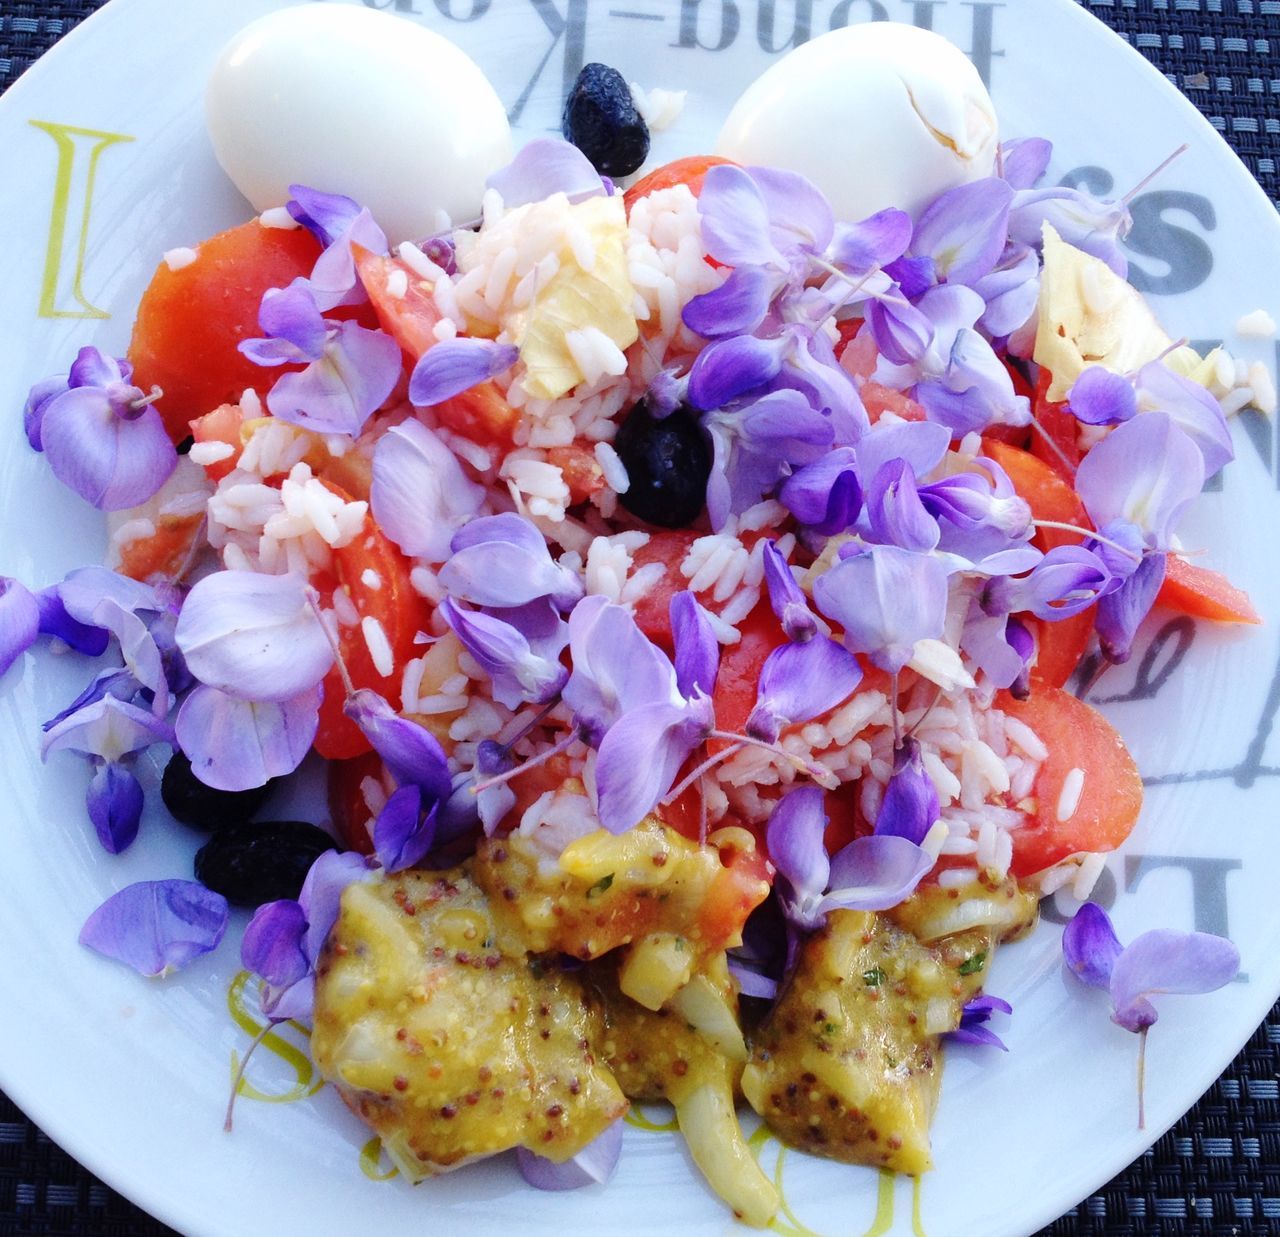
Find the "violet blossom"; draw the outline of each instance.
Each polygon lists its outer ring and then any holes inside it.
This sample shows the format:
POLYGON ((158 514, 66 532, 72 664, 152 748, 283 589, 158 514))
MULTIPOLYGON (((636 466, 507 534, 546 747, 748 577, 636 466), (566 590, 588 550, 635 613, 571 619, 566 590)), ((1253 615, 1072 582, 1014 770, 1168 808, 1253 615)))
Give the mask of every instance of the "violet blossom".
POLYGON ((258 908, 245 930, 241 948, 242 965, 263 979, 262 1011, 272 1022, 311 1018, 314 1007, 315 969, 325 942, 338 917, 342 892, 351 884, 374 879, 375 872, 363 855, 327 851, 316 859, 306 877, 298 899, 270 902, 258 908))
POLYGON ((466 610, 448 596, 440 603, 439 612, 469 653, 490 677, 494 699, 513 710, 523 703, 543 703, 557 696, 567 681, 568 671, 560 662, 560 656, 569 639, 568 627, 548 599, 540 599, 516 608, 493 613, 466 610))
POLYGON ((1139 1129, 1144 1127, 1143 1064, 1147 1031, 1159 1018, 1150 998, 1163 993, 1201 994, 1215 991, 1235 979, 1241 961, 1238 949, 1230 940, 1210 934, 1159 929, 1144 933, 1126 946, 1121 945, 1106 911, 1094 903, 1085 903, 1063 930, 1063 954, 1066 965, 1083 984, 1108 991, 1112 1006, 1112 1022, 1141 1036, 1139 1067, 1139 1129))
POLYGON ((136 882, 112 895, 90 915, 79 936, 80 943, 102 955, 128 965, 146 977, 163 977, 186 966, 197 958, 217 948, 229 923, 229 907, 225 897, 192 880, 164 880, 136 882))
POLYGON ((130 365, 89 346, 80 349, 64 383, 54 378, 35 385, 24 409, 24 427, 31 445, 45 454, 56 477, 94 506, 107 512, 142 504, 159 490, 177 465, 177 456, 161 417, 152 404, 158 392, 148 395, 132 384, 130 365))
POLYGON ((501 609, 518 607, 546 597, 561 611, 570 610, 583 595, 583 584, 576 573, 552 560, 544 537, 531 522, 512 512, 470 520, 452 538, 452 554, 439 573, 439 582, 453 597, 482 607, 501 609))
POLYGON ((924 770, 919 745, 912 737, 906 737, 895 753, 893 770, 885 789, 875 823, 875 835, 901 837, 920 846, 939 817, 939 796, 932 780, 924 770))
POLYGON ((346 195, 327 193, 298 184, 289 186, 291 197, 285 207, 293 219, 308 229, 325 248, 305 283, 320 311, 327 311, 341 305, 360 303, 367 298, 358 276, 353 245, 379 256, 388 254, 388 241, 368 210, 346 195))
POLYGON ((525 143, 509 164, 490 175, 486 181, 486 187, 497 191, 502 199, 503 207, 508 210, 523 205, 540 202, 556 193, 563 193, 572 204, 607 192, 604 179, 579 148, 561 138, 536 138, 525 143))
POLYGON ((4 674, 24 651, 34 643, 40 632, 40 608, 36 598, 22 583, 11 577, 0 577, 0 675, 4 674))
POLYGON ((535 1188, 546 1191, 564 1191, 607 1182, 616 1169, 623 1143, 623 1121, 620 1117, 578 1152, 563 1162, 552 1161, 521 1146, 516 1151, 518 1168, 525 1181, 535 1188))
POLYGON ((952 1042, 995 1047, 1007 1052, 1007 1045, 986 1025, 997 1011, 1011 1016, 1013 1009, 1009 1002, 995 996, 981 995, 970 1000, 962 1007, 960 1024, 955 1030, 944 1033, 944 1038, 952 1042))
POLYGON ((480 338, 459 337, 436 343, 426 350, 416 363, 409 380, 408 394, 410 402, 419 407, 429 407, 439 404, 505 372, 517 361, 519 353, 515 346, 480 338))
POLYGON ((399 346, 389 335, 351 322, 324 319, 312 287, 300 278, 285 288, 268 290, 263 296, 258 320, 266 338, 242 340, 237 348, 259 366, 304 363, 306 368, 281 375, 269 390, 266 401, 269 411, 279 419, 319 433, 358 435, 371 414, 385 402, 399 379, 403 362, 399 346))

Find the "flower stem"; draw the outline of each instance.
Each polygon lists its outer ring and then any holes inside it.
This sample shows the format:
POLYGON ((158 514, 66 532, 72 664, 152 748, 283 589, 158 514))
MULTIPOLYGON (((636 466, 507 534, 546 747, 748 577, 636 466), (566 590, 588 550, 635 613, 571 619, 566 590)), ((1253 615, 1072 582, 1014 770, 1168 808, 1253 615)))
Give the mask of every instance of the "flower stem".
POLYGON ((276 1025, 275 1021, 268 1021, 254 1038, 240 1063, 232 1082, 231 1090, 224 1118, 224 1132, 228 1133, 232 1132, 232 1122, 234 1105, 250 1059, 254 1052, 276 1025))
POLYGON ((1068 474, 1074 475, 1076 468, 1062 448, 1054 439, 1032 412, 1031 417, 1031 423, 1033 427, 1041 436, 1063 465, 1068 474))
POLYGON ((1127 207, 1136 195, 1140 192, 1178 158, 1189 149, 1188 143, 1183 143, 1126 193, 1120 201, 1127 207))
POLYGON ((308 587, 306 593, 307 602, 317 618, 334 655, 346 695, 350 697, 354 695, 356 690, 342 655, 338 641, 328 625, 320 608, 317 594, 314 588, 308 587))
POLYGON ((1032 521, 1034 527, 1055 529, 1078 534, 1085 538, 1097 541, 1138 562, 1142 561, 1143 555, 1095 531, 1065 522, 1036 519, 1032 521))
POLYGON ((1148 1027, 1144 1026, 1140 1033, 1137 1075, 1138 1089, 1138 1130, 1145 1130, 1145 1056, 1147 1040, 1148 1027))
POLYGON ((567 750, 579 738, 578 734, 576 730, 570 732, 550 748, 528 759, 511 769, 473 784, 470 792, 476 796, 483 791, 504 783, 521 773, 545 763, 567 750))
POLYGON ((673 802, 691 785, 716 766, 728 760, 746 745, 746 740, 733 736, 728 736, 733 740, 728 747, 709 757, 678 783, 662 800, 663 805, 673 802))

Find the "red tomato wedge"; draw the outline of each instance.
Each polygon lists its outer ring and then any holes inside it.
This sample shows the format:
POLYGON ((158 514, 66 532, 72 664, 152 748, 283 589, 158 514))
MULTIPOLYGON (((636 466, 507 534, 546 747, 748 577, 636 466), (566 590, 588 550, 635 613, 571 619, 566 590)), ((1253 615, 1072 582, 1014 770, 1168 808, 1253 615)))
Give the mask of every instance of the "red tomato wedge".
POLYGON ((236 349, 242 340, 259 336, 258 313, 263 293, 309 273, 321 250, 318 242, 305 229, 287 230, 265 228, 254 220, 216 235, 196 246, 197 260, 175 271, 162 262, 142 296, 127 356, 134 366, 134 383, 144 390, 158 385, 165 394, 156 405, 174 442, 187 438, 189 422, 223 405, 237 403, 246 388, 265 395, 282 370, 258 366, 236 349))
MULTIPOLYGON (((723 650, 713 698, 717 728, 723 731, 740 734, 744 731, 748 717, 756 703, 760 672, 769 654, 787 640, 769 604, 761 602, 747 619, 737 625, 742 637, 737 644, 726 646, 723 650)), ((725 741, 712 740, 707 746, 712 754, 726 746, 725 741)))
POLYGON ((1072 481, 1083 455, 1078 444, 1079 423, 1073 415, 1066 411, 1064 403, 1048 401, 1047 394, 1052 378, 1048 370, 1042 368, 1039 374, 1032 403, 1032 409, 1040 428, 1033 427, 1030 441, 1032 453, 1068 481, 1072 481))
POLYGON ((380 757, 372 750, 362 755, 347 759, 330 760, 327 766, 327 794, 330 813, 342 841, 347 848, 363 854, 373 854, 372 830, 373 816, 363 791, 364 780, 369 777, 381 782, 384 766, 380 757))
POLYGON ((1179 556, 1171 554, 1167 557, 1165 578, 1157 596, 1157 603, 1189 616, 1227 623, 1258 624, 1262 621, 1247 594, 1235 586, 1221 573, 1194 565, 1179 556))
MULTIPOLYGON (((1008 474, 1018 494, 1028 502, 1036 519, 1049 520, 1090 528, 1090 523, 1082 502, 1071 486, 1045 462, 1029 452, 986 438, 982 451, 1008 474)), ((1052 622, 1043 621, 1028 615, 1023 618, 1036 636, 1038 652, 1033 675, 1037 682, 1061 688, 1070 678, 1088 646, 1094 627, 1094 611, 1091 607, 1077 616, 1052 622)), ((1039 529, 1033 539, 1041 549, 1047 551, 1057 546, 1079 544, 1081 536, 1059 529, 1039 529)))
POLYGON ((218 442, 231 447, 233 453, 224 459, 204 466, 207 477, 216 484, 236 468, 243 446, 241 432, 245 417, 236 403, 228 403, 190 421, 190 429, 196 443, 218 442))
POLYGON ((659 190, 671 188, 681 184, 687 185, 695 197, 699 195, 707 170, 718 165, 733 164, 732 160, 712 155, 695 155, 674 160, 654 170, 639 180, 624 193, 624 202, 628 215, 637 200, 659 190))
POLYGON ((918 403, 902 392, 872 381, 866 381, 861 386, 859 392, 865 409, 872 424, 876 424, 883 413, 891 412, 908 421, 923 421, 927 418, 924 408, 918 403))
POLYGON ((1143 789, 1138 769, 1119 735, 1097 711, 1068 693, 1040 684, 1026 701, 1017 701, 1004 692, 997 697, 997 707, 1033 728, 1049 752, 1040 768, 1033 790, 1037 808, 1026 824, 1012 834, 1014 849, 1011 871, 1020 878, 1037 873, 1079 852, 1109 852, 1121 845, 1134 827, 1142 805, 1143 789), (1059 820, 1059 809, 1071 806, 1062 802, 1064 784, 1074 769, 1084 773, 1078 802, 1065 820, 1059 820))
MULTIPOLYGON (((422 279, 398 258, 379 256, 353 245, 359 276, 370 297, 379 322, 397 341, 413 364, 438 341, 433 330, 441 320, 441 315, 422 279), (398 272, 406 276, 407 286, 403 296, 391 295, 390 278, 398 272)), ((496 384, 491 379, 436 406, 435 412, 443 425, 479 444, 509 447, 520 414, 511 407, 496 384)))
MULTIPOLYGON (((395 702, 399 696, 399 676, 406 662, 419 653, 413 638, 429 624, 429 605, 410 585, 410 563, 368 516, 363 529, 351 543, 333 551, 334 577, 322 594, 343 586, 362 619, 374 619, 381 625, 393 656, 392 675, 384 677, 377 669, 360 625, 339 627, 340 648, 355 688, 371 688, 395 702)), ((345 691, 336 665, 326 677, 315 750, 326 759, 350 759, 371 750, 363 732, 344 715, 345 691)), ((350 496, 330 482, 325 484, 346 500, 350 496)))

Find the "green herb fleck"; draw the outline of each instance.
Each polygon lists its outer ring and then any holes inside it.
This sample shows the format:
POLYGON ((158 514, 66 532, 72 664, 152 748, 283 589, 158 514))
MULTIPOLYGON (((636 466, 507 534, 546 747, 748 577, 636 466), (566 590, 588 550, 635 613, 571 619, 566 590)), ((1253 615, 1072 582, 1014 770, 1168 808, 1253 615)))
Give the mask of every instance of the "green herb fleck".
POLYGON ((878 987, 886 980, 886 973, 878 966, 863 973, 862 977, 866 985, 870 987, 878 987))
POLYGON ((966 976, 981 972, 984 968, 988 952, 984 950, 976 953, 959 966, 959 975, 966 976))
POLYGON ((611 887, 614 879, 614 874, 610 873, 603 877, 588 889, 587 894, 587 899, 592 899, 601 895, 611 887))
POLYGON ((823 1035, 831 1035, 836 1034, 837 1026, 834 1022, 828 1021, 823 1024, 823 1035))

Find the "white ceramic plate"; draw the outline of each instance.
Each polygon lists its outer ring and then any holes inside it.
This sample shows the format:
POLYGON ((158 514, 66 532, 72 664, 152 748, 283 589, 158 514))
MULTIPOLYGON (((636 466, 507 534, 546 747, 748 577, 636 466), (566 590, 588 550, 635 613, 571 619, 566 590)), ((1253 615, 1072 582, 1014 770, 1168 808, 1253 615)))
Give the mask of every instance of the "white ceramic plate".
MULTIPOLYGON (((1017 1007, 1005 1036, 1011 1052, 951 1051, 935 1133, 938 1168, 919 1185, 790 1153, 779 1168, 789 1210, 784 1231, 1014 1235, 1048 1222, 1134 1159, 1223 1069, 1280 992, 1280 901, 1273 888, 1279 754, 1269 739, 1278 687, 1275 451, 1271 427, 1257 419, 1236 427, 1239 456, 1222 490, 1204 496, 1183 540, 1250 590, 1271 626, 1242 634, 1155 622, 1131 663, 1105 678, 1100 694, 1132 697, 1106 705, 1153 784, 1138 832, 1100 885, 1125 939, 1153 925, 1228 931, 1241 948, 1246 979, 1208 998, 1166 1000, 1148 1052, 1147 1131, 1135 1126, 1135 1041, 1063 978, 1054 923, 997 958, 989 986, 1017 1007)), ((510 1162, 497 1162, 410 1190, 360 1158, 368 1136, 329 1089, 290 1103, 241 1102, 234 1135, 221 1132, 232 1057, 250 1038, 227 1011, 239 933, 182 977, 156 985, 100 960, 75 944, 82 920, 110 892, 136 879, 187 874, 195 840, 148 818, 141 842, 123 858, 102 855, 83 820, 84 767, 68 756, 44 770, 37 756, 37 727, 80 688, 85 666, 42 653, 27 656, 0 684, 0 798, 8 807, 0 870, 0 1083, 48 1132, 94 1171, 159 1217, 190 1234, 510 1231, 730 1231, 735 1223, 702 1184, 675 1137, 630 1128, 619 1173, 608 1188, 551 1196, 525 1189, 510 1162)), ((1051 173, 1123 191, 1183 141, 1191 151, 1134 202, 1133 265, 1173 334, 1230 341, 1240 355, 1274 364, 1274 345, 1229 339, 1238 316, 1263 305, 1280 317, 1280 239, 1273 209, 1225 145, 1160 75, 1069 0, 1000 5, 963 3, 618 0, 618 8, 583 0, 391 0, 378 4, 450 34, 485 67, 527 136, 555 127, 564 86, 585 58, 608 61, 642 84, 690 90, 684 117, 656 144, 658 157, 705 150, 735 95, 792 36, 797 11, 810 14, 813 32, 875 13, 931 12, 935 27, 974 54, 988 76, 1008 134, 1046 134, 1057 143, 1051 173), (1088 66, 1088 79, 1055 96, 1043 64, 1049 48, 1058 65, 1088 66)), ((0 570, 40 586, 101 553, 101 517, 59 487, 22 439, 18 414, 29 382, 61 368, 83 342, 123 353, 135 303, 161 252, 246 218, 249 212, 216 167, 202 126, 200 100, 207 69, 227 37, 278 0, 115 0, 36 65, 0 102, 0 211, 9 241, 0 301, 0 402, 8 429, 0 440, 0 570)), ((252 1072, 259 1085, 290 1097, 308 1089, 285 1056, 262 1053, 252 1072)))

